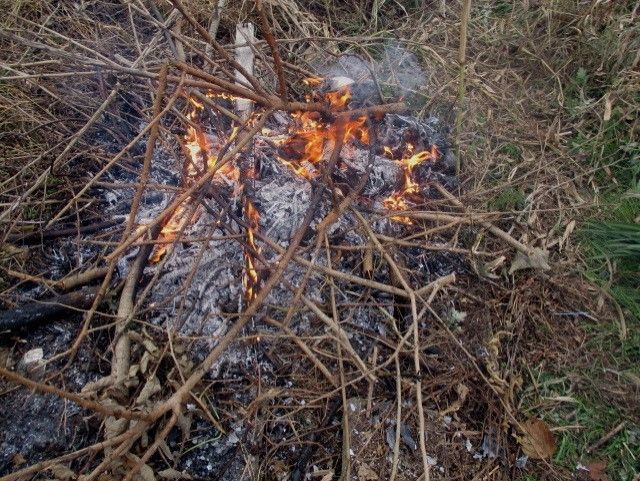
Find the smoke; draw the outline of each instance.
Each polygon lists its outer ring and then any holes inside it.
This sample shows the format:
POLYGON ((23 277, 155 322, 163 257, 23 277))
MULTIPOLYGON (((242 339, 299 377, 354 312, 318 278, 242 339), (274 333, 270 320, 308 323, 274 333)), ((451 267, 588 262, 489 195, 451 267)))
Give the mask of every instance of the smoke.
POLYGON ((346 77, 352 79, 357 83, 369 82, 375 79, 385 93, 398 97, 402 97, 424 90, 428 81, 428 77, 415 54, 407 50, 396 41, 391 41, 384 45, 381 51, 371 60, 359 55, 349 54, 343 54, 335 60, 317 65, 316 69, 323 77, 346 77))

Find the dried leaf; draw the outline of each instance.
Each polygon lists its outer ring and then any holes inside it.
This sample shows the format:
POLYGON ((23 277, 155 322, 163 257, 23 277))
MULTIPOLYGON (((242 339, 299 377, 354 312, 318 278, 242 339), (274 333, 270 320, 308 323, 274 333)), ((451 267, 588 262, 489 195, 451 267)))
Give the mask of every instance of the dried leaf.
POLYGON ((142 374, 146 374, 149 364, 151 360, 151 354, 147 351, 145 351, 142 356, 141 360, 140 361, 140 370, 142 374))
POLYGON ((17 467, 26 463, 26 459, 24 457, 21 453, 17 453, 12 456, 11 461, 13 465, 17 467))
POLYGON ((546 459, 551 458, 555 451, 555 437, 545 422, 536 418, 532 418, 523 423, 522 427, 524 431, 521 436, 517 437, 518 441, 522 447, 524 453, 532 459, 546 459))
POLYGON ((458 399, 455 401, 447 408, 443 411, 440 412, 440 416, 442 417, 451 413, 457 412, 461 408, 467 397, 469 393, 469 389, 465 384, 459 383, 456 387, 456 391, 458 395, 458 399))
POLYGON ((365 463, 361 463, 357 471, 358 481, 375 481, 379 480, 379 477, 375 471, 365 463))
MULTIPOLYGON (((156 481, 155 475, 153 469, 147 464, 142 464, 136 477, 138 479, 144 481, 156 481)), ((127 464, 128 465, 126 469, 131 469, 137 466, 141 462, 141 458, 134 454, 130 453, 126 453, 125 456, 127 464)))
POLYGON ((159 382, 156 376, 153 376, 147 380, 135 402, 136 405, 141 405, 147 402, 152 395, 160 391, 161 387, 159 382))
POLYGON ((330 471, 324 475, 320 481, 331 481, 334 477, 334 472, 332 471, 330 471))
POLYGON ((193 478, 189 474, 183 473, 174 469, 169 468, 162 471, 158 472, 158 476, 163 479, 172 480, 170 481, 181 480, 189 480, 193 478))
POLYGON ((506 256, 500 256, 492 261, 484 263, 480 262, 474 263, 475 271, 481 276, 490 279, 499 279, 499 276, 494 273, 498 268, 500 268, 506 259, 506 256))
POLYGON ((611 481, 605 472, 607 464, 603 461, 598 462, 593 462, 586 466, 589 472, 589 477, 591 481, 611 481))
POLYGON ((568 223, 562 236, 560 240, 559 245, 560 250, 561 250, 567 241, 569 237, 573 232, 575 229, 576 224, 575 220, 573 220, 568 223))
POLYGON ((604 101, 605 99, 605 105, 603 119, 606 123, 607 122, 611 119, 612 113, 612 109, 613 101, 609 92, 605 96, 604 101))
POLYGON ((363 256, 363 262, 362 266, 363 276, 367 278, 371 278, 373 271, 373 254, 372 249, 365 249, 363 256))
POLYGON ((64 481, 68 481, 72 479, 76 476, 74 472, 65 466, 57 464, 50 467, 49 470, 55 478, 57 480, 64 481))
POLYGON ((154 342, 149 339, 146 339, 142 342, 146 350, 152 354, 156 353, 158 351, 158 347, 156 346, 154 342))
MULTIPOLYGON (((118 419, 110 416, 105 419, 105 439, 110 439, 117 436, 125 431, 129 426, 130 421, 122 418, 118 419)), ((110 403, 112 408, 119 405, 116 403, 110 403)))
POLYGON ((549 253, 543 249, 535 248, 531 248, 528 254, 518 251, 513 261, 509 270, 509 275, 519 270, 528 269, 537 269, 545 271, 550 270, 551 268, 548 261, 549 253))

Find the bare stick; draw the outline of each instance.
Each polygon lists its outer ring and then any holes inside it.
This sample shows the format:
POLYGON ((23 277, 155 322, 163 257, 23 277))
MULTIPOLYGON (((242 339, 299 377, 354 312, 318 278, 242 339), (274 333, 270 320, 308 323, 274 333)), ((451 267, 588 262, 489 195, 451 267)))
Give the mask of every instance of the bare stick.
MULTIPOLYGON (((210 38, 215 39, 221 18, 221 10, 226 7, 227 0, 217 0, 214 4, 211 21, 210 22, 208 32, 210 38)), ((205 57, 211 58, 213 51, 211 43, 207 43, 205 47, 205 57)))
POLYGON ((266 318, 267 322, 275 327, 283 330, 288 337, 290 337, 309 359, 319 370, 323 375, 331 384, 334 388, 339 386, 335 378, 328 369, 313 352, 309 346, 286 325, 271 318, 266 318))
MULTIPOLYGON (((255 57, 251 45, 255 40, 253 23, 250 22, 246 24, 236 24, 235 39, 236 51, 235 51, 237 63, 242 66, 243 70, 252 74, 254 70, 254 63, 255 57)), ((249 118, 253 109, 253 104, 251 100, 240 97, 235 99, 236 111, 243 122, 246 122, 249 118)), ((236 82, 240 83, 243 80, 248 80, 238 68, 235 72, 236 82)))
POLYGON ((31 474, 37 473, 41 473, 52 466, 74 460, 86 454, 93 454, 98 453, 109 447, 120 443, 129 437, 129 433, 126 433, 86 447, 74 452, 67 454, 41 462, 7 475, 0 478, 0 481, 17 481, 31 474))
POLYGON ((460 138, 462 121, 464 113, 464 105, 466 85, 465 86, 466 74, 466 60, 467 34, 471 8, 471 0, 464 0, 463 9, 461 18, 460 35, 460 42, 458 55, 459 71, 458 96, 458 111, 456 115, 455 127, 456 135, 456 175, 460 175, 461 165, 460 138))
POLYGON ((261 0, 256 0, 256 9, 258 10, 264 37, 271 51, 274 61, 275 70, 278 80, 278 89, 280 97, 283 102, 287 102, 287 90, 286 81, 284 76, 283 63, 274 37, 272 32, 261 0))
POLYGON ((212 45, 217 52, 235 68, 241 72, 243 76, 247 79, 256 91, 262 94, 266 92, 264 90, 255 77, 245 70, 243 66, 237 63, 230 55, 193 17, 185 9, 180 0, 170 0, 171 2, 194 27, 203 38, 212 45))
POLYGON ((93 303, 98 291, 98 287, 89 287, 51 298, 32 302, 15 309, 0 311, 0 331, 18 329, 46 321, 55 319, 71 312, 78 311, 89 308, 93 303))
POLYGON ((390 479, 390 481, 394 481, 396 477, 399 459, 400 441, 400 428, 402 408, 402 382, 399 359, 396 355, 395 359, 396 375, 396 410, 395 435, 392 463, 392 469, 390 479))
POLYGON ((92 410, 105 416, 110 416, 132 420, 144 420, 149 418, 143 413, 136 413, 120 407, 110 407, 100 403, 82 397, 74 393, 68 392, 50 385, 36 382, 4 368, 0 366, 0 376, 4 377, 16 383, 38 392, 48 394, 52 394, 62 398, 73 402, 86 409, 92 410))

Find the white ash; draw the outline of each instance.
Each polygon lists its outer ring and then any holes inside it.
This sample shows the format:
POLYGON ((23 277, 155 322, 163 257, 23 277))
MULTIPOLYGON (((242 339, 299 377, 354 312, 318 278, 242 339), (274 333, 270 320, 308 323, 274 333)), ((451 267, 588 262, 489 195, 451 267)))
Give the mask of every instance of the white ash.
MULTIPOLYGON (((260 228, 265 235, 283 246, 287 245, 302 222, 310 205, 312 190, 311 183, 287 173, 273 177, 261 183, 256 189, 255 203, 260 212, 260 228)), ((321 216, 320 211, 316 215, 321 216)))
MULTIPOLYGON (((150 294, 150 302, 153 309, 153 321, 157 323, 169 322, 174 329, 182 334, 192 334, 204 336, 219 336, 224 323, 225 313, 237 312, 239 299, 242 295, 242 275, 244 263, 242 247, 235 239, 188 243, 176 241, 174 249, 166 253, 169 257, 163 265, 163 270, 150 294)), ((184 238, 204 236, 211 232, 212 236, 221 237, 226 234, 220 229, 210 229, 216 220, 207 212, 203 210, 196 221, 185 230, 184 238)), ((156 270, 156 266, 151 266, 150 271, 156 270)))
MULTIPOLYGON (((367 182, 362 192, 364 196, 370 198, 387 197, 397 190, 402 185, 403 179, 403 170, 401 165, 397 162, 382 156, 374 155, 367 182)), ((358 149, 351 146, 346 146, 342 160, 347 168, 345 175, 355 178, 347 179, 350 185, 356 185, 361 177, 366 172, 370 156, 368 150, 358 149)))

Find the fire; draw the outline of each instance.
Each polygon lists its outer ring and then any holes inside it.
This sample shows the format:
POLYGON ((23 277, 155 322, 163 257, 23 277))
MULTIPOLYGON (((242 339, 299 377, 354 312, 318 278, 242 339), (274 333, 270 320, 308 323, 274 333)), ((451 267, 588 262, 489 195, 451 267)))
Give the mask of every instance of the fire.
MULTIPOLYGON (((309 180, 318 176, 321 171, 320 166, 332 151, 338 140, 338 136, 342 136, 345 143, 356 142, 362 145, 370 145, 370 138, 367 116, 335 122, 328 121, 320 113, 308 111, 291 114, 296 124, 284 139, 272 141, 278 145, 282 155, 279 160, 298 175, 309 180)), ((228 138, 212 140, 197 123, 205 105, 191 96, 188 100, 190 108, 186 116, 189 121, 187 131, 182 140, 187 159, 183 182, 187 188, 208 170, 216 168, 219 160, 217 153, 225 143, 235 141, 240 127, 234 126, 228 138)), ((396 161, 403 168, 403 182, 401 187, 383 201, 384 208, 395 211, 405 211, 420 200, 421 188, 414 176, 414 170, 424 162, 437 160, 439 153, 436 146, 416 152, 414 144, 406 143, 402 153, 387 146, 383 146, 383 155, 396 161)), ((243 204, 244 216, 248 223, 244 281, 246 298, 251 301, 256 295, 260 279, 252 253, 259 252, 254 236, 259 226, 260 217, 258 210, 246 196, 243 204)), ((159 262, 170 244, 193 217, 199 215, 199 209, 189 209, 194 215, 188 215, 186 205, 181 205, 172 214, 163 227, 160 237, 164 242, 157 247, 152 256, 152 262, 159 262)), ((336 112, 347 111, 354 95, 347 84, 336 91, 324 93, 324 101, 336 112)), ((216 176, 235 186, 234 196, 241 192, 240 171, 233 163, 227 163, 216 172, 216 176)), ((233 100, 233 96, 209 91, 205 97, 233 100)), ((302 81, 306 84, 315 87, 323 83, 323 78, 309 78, 302 81)), ((402 216, 392 216, 399 222, 412 223, 409 218, 402 216)), ((267 131, 265 135, 272 137, 267 131)))
MULTIPOLYGON (((339 126, 334 123, 325 122, 316 112, 299 112, 292 115, 298 125, 290 131, 291 136, 280 143, 281 149, 289 158, 280 157, 280 161, 299 175, 307 179, 312 179, 319 175, 320 169, 310 169, 308 165, 318 166, 333 149, 336 143, 338 135, 343 135, 345 142, 357 141, 367 146, 370 142, 366 116, 351 119, 339 126)), ((349 87, 345 86, 337 91, 329 92, 324 95, 325 101, 336 111, 345 111, 352 97, 352 93, 349 87)), ((304 79, 307 85, 318 86, 324 79, 304 79)))
POLYGON ((344 87, 334 92, 329 92, 324 96, 329 103, 334 109, 342 109, 347 106, 348 102, 351 100, 352 96, 350 89, 348 87, 344 87))
POLYGON ((252 251, 259 253, 261 248, 256 244, 254 232, 259 228, 259 222, 260 218, 259 213, 251 201, 245 196, 244 209, 244 216, 249 224, 247 231, 247 237, 246 241, 249 248, 245 250, 244 256, 245 262, 245 272, 243 278, 243 285, 246 299, 250 302, 255 298, 260 282, 260 277, 256 268, 254 258, 252 251))
MULTIPOLYGON (((341 125, 324 122, 317 113, 307 112, 292 114, 298 125, 291 132, 290 137, 279 143, 281 150, 288 158, 279 158, 283 164, 290 168, 298 175, 307 179, 312 179, 320 174, 320 169, 310 167, 320 165, 327 153, 331 151, 336 142, 338 135, 344 135, 344 143, 358 141, 366 146, 371 142, 366 117, 352 119, 341 125)), ((403 168, 403 182, 400 189, 384 200, 383 204, 387 209, 397 211, 407 210, 419 198, 421 190, 413 175, 414 169, 425 162, 438 160, 439 152, 435 145, 417 152, 414 144, 406 143, 401 159, 395 161, 403 168)), ((325 93, 324 98, 334 111, 345 111, 353 96, 349 86, 345 86, 336 91, 325 93)), ((398 159, 391 146, 383 146, 383 154, 390 159, 398 159)), ((305 84, 316 87, 325 79, 317 78, 304 79, 305 84)), ((394 216, 393 219, 405 223, 412 223, 406 216, 394 216)))
MULTIPOLYGON (((201 127, 196 123, 205 106, 192 97, 188 100, 191 108, 186 116, 191 122, 183 139, 183 144, 187 159, 185 173, 183 181, 185 187, 189 187, 208 169, 212 169, 217 165, 218 157, 211 152, 214 148, 201 127)), ((176 239, 179 233, 187 224, 191 220, 186 213, 186 204, 178 206, 163 226, 158 240, 164 241, 157 245, 149 261, 156 263, 160 261, 166 252, 171 242, 176 239)), ((239 169, 231 163, 227 163, 219 169, 216 175, 222 176, 235 183, 239 178, 239 169)), ((207 97, 233 98, 225 94, 208 93, 207 97)), ((239 129, 235 126, 227 141, 233 141, 239 129)))
MULTIPOLYGON (((432 145, 430 149, 414 153, 415 148, 413 144, 407 143, 405 154, 398 162, 403 168, 403 183, 402 188, 383 200, 383 204, 388 210, 399 211, 406 210, 410 207, 409 198, 420 194, 420 185, 413 179, 413 171, 415 167, 429 160, 438 160, 439 152, 436 146, 432 145)), ((408 224, 412 223, 411 219, 405 216, 392 216, 392 219, 402 223, 408 224)), ((386 156, 392 158, 394 153, 390 147, 384 145, 383 150, 386 156)))

